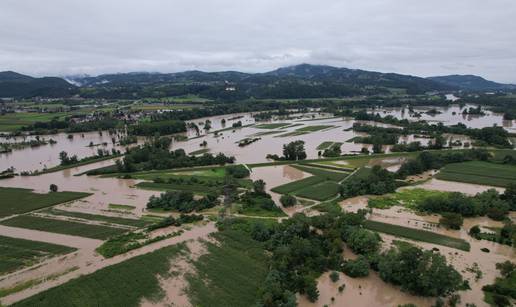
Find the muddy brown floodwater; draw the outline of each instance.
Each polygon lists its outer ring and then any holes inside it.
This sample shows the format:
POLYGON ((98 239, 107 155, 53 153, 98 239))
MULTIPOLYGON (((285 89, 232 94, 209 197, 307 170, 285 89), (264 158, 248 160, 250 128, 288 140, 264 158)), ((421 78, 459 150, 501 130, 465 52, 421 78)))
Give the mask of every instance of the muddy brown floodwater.
MULTIPOLYGON (((514 261, 516 254, 516 250, 511 247, 484 240, 477 240, 468 235, 468 230, 476 224, 488 230, 484 227, 502 227, 503 223, 484 217, 465 218, 463 227, 459 230, 449 230, 438 226, 440 216, 436 214, 426 215, 417 214, 407 208, 396 206, 386 209, 374 209, 367 219, 403 226, 430 231, 449 236, 466 240, 472 248, 469 252, 438 245, 409 240, 384 234, 381 234, 384 249, 388 248, 394 240, 408 241, 425 249, 438 248, 440 253, 462 274, 464 278, 469 280, 471 290, 459 292, 462 299, 462 306, 466 303, 474 303, 478 306, 488 306, 483 300, 483 293, 481 289, 484 285, 491 284, 499 274, 495 267, 496 263, 508 260, 514 261), (467 269, 472 267, 475 262, 483 274, 481 279, 475 280, 475 274, 467 269), (482 252, 482 247, 490 250, 489 254, 482 252)), ((413 303, 419 306, 431 306, 431 301, 391 291, 392 286, 384 283, 375 275, 367 277, 362 283, 361 291, 365 298, 356 297, 356 291, 349 294, 345 290, 341 295, 335 290, 338 285, 333 285, 325 274, 319 281, 323 288, 321 293, 328 302, 328 295, 333 296, 337 299, 341 298, 341 303, 358 300, 359 304, 352 306, 395 306, 402 303, 413 303), (383 297, 376 294, 383 293, 392 300, 385 301, 383 297)), ((360 196, 341 201, 341 207, 347 211, 354 211, 367 207, 368 196, 360 196)), ((486 186, 457 186, 453 189, 446 189, 446 191, 460 188, 462 192, 474 194, 485 189, 486 186)), ((511 213, 510 219, 515 219, 515 214, 511 213)), ((424 187, 424 183, 415 187, 424 187)), ((358 278, 354 283, 361 282, 358 278)), ((435 189, 436 185, 431 185, 435 189)))
MULTIPOLYGON (((278 206, 281 206, 279 199, 280 199, 281 195, 277 193, 271 191, 272 188, 291 182, 299 180, 313 175, 302 171, 291 166, 285 165, 281 165, 279 166, 273 166, 253 168, 250 177, 253 181, 260 179, 264 180, 266 184, 266 191, 271 194, 272 198, 278 206)), ((295 206, 288 208, 282 208, 284 212, 290 215, 296 212, 296 211, 300 206, 295 206)))

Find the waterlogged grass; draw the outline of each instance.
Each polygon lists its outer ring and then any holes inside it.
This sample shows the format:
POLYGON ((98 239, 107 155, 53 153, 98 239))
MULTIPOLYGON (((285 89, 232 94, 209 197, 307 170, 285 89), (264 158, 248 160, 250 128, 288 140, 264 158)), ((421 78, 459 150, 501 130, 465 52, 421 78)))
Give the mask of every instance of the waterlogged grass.
POLYGON ((316 176, 312 176, 296 181, 292 182, 272 188, 271 191, 281 194, 286 194, 295 192, 295 191, 303 189, 322 182, 326 180, 325 179, 321 177, 316 176))
POLYGON ((76 222, 66 221, 40 217, 25 215, 20 215, 0 222, 0 224, 7 226, 23 228, 42 231, 78 236, 96 239, 106 239, 112 236, 122 234, 128 230, 100 225, 94 225, 76 222))
POLYGON ((393 206, 402 206, 410 208, 416 209, 418 204, 426 198, 441 195, 448 195, 450 192, 443 192, 434 190, 430 190, 418 188, 411 189, 404 189, 392 194, 389 194, 385 196, 377 197, 369 199, 368 206, 374 208, 384 209, 389 208, 393 206))
POLYGON ((316 149, 319 150, 324 150, 330 148, 331 146, 334 142, 332 141, 326 141, 324 142, 323 142, 319 145, 318 145, 316 149))
POLYGON ((254 126, 254 128, 263 129, 276 129, 285 127, 290 125, 290 123, 269 123, 267 124, 261 124, 254 126))
POLYGON ((443 235, 428 231, 406 227, 397 225, 374 221, 366 220, 364 225, 367 229, 392 235, 418 241, 445 246, 465 251, 470 251, 470 244, 464 240, 443 235))
POLYGON ((209 152, 211 150, 207 148, 203 148, 203 149, 196 150, 189 153, 189 155, 201 155, 209 152))
POLYGON ((131 226, 136 227, 144 227, 150 224, 149 222, 137 219, 133 219, 117 217, 102 215, 91 214, 79 212, 74 212, 56 209, 44 210, 44 212, 54 215, 71 217, 83 219, 91 221, 97 221, 110 223, 115 224, 131 226))
POLYGON ((293 131, 291 132, 290 132, 275 136, 276 137, 288 137, 297 136, 307 134, 310 132, 297 131, 293 131))
POLYGON ((307 126, 300 128, 296 129, 296 131, 301 132, 314 132, 331 128, 336 127, 332 125, 310 125, 312 126, 307 126))
POLYGON ((135 306, 140 306, 142 299, 147 298, 153 300, 157 300, 163 296, 159 281, 160 276, 165 277, 169 276, 170 263, 173 259, 185 252, 186 248, 184 244, 168 246, 150 253, 135 257, 125 261, 105 268, 88 275, 83 276, 56 287, 40 293, 12 305, 17 307, 26 306, 52 307, 57 306, 135 306))
POLYGON ((301 165, 292 165, 293 167, 305 172, 309 173, 315 176, 323 177, 326 180, 334 181, 338 182, 341 181, 346 178, 349 174, 350 173, 344 172, 333 171, 326 169, 314 167, 309 167, 301 165))
POLYGON ((215 307, 238 306, 246 307, 255 305, 259 297, 259 290, 265 279, 268 271, 267 258, 262 243, 251 239, 246 232, 234 230, 226 230, 213 234, 218 244, 209 242, 204 243, 207 249, 207 253, 194 262, 195 273, 187 275, 188 284, 187 293, 193 306, 211 306, 215 307))
POLYGON ((321 183, 308 187, 293 193, 297 196, 314 200, 322 201, 327 200, 338 195, 340 189, 340 185, 332 181, 326 181, 321 183))
POLYGON ((501 164, 479 161, 470 161, 468 162, 449 164, 442 168, 436 177, 443 180, 455 181, 468 183, 506 187, 511 183, 516 182, 516 165, 501 164))
POLYGON ((205 185, 181 184, 158 183, 150 182, 141 182, 136 185, 138 188, 157 191, 186 191, 191 192, 195 194, 204 195, 215 192, 220 188, 214 187, 209 187, 205 185))
POLYGON ((235 204, 231 209, 232 213, 236 213, 247 216, 256 217, 283 217, 287 216, 279 207, 275 207, 271 210, 264 209, 258 206, 245 206, 241 204, 235 204))
POLYGON ((135 209, 137 207, 129 205, 115 204, 110 204, 107 206, 111 209, 118 210, 122 210, 131 211, 135 209))
POLYGON ((0 217, 3 217, 15 214, 20 214, 66 202, 78 199, 91 195, 90 193, 72 192, 56 192, 43 194, 35 193, 31 189, 13 188, 8 188, 0 187, 0 217))
POLYGON ((0 236, 0 247, 1 251, 0 256, 0 275, 6 274, 34 264, 40 260, 47 257, 70 253, 76 250, 75 248, 47 243, 21 239, 0 236))
POLYGON ((177 171, 165 170, 151 171, 131 173, 132 178, 147 180, 151 180, 158 177, 163 179, 174 178, 188 178, 193 176, 208 180, 211 179, 223 179, 226 173, 225 168, 221 167, 208 167, 204 168, 201 168, 177 171), (211 178, 205 178, 209 176, 211 178))
POLYGON ((262 136, 276 134, 282 133, 285 131, 281 130, 275 130, 271 131, 266 131, 255 133, 249 136, 254 136, 254 137, 258 136, 262 136))

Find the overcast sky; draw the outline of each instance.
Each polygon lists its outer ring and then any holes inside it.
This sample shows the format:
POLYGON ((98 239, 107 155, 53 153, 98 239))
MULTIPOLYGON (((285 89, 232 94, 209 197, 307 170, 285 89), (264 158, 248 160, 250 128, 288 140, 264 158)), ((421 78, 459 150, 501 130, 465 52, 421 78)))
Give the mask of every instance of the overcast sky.
POLYGON ((451 74, 477 74, 496 81, 516 83, 516 0, 227 0, 0 0, 0 70, 12 70, 33 75, 95 74, 137 71, 172 72, 196 69, 208 71, 237 70, 248 72, 262 72, 284 66, 302 63, 321 64, 424 76, 451 74))

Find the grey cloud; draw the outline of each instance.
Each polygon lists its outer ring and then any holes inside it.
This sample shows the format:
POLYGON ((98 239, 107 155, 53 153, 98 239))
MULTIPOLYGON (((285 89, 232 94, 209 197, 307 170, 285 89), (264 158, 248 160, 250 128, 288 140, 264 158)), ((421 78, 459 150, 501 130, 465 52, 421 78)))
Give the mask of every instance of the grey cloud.
POLYGON ((93 74, 135 71, 154 71, 169 72, 193 69, 212 71, 230 69, 251 72, 264 71, 282 66, 304 62, 373 70, 395 72, 424 76, 458 73, 473 73, 501 82, 516 82, 516 2, 512 0, 444 0, 424 1, 402 0, 353 0, 290 0, 151 0, 147 1, 129 0, 51 0, 43 2, 35 0, 1 0, 0 5, 0 70, 13 70, 36 75, 61 75, 81 73, 93 74))

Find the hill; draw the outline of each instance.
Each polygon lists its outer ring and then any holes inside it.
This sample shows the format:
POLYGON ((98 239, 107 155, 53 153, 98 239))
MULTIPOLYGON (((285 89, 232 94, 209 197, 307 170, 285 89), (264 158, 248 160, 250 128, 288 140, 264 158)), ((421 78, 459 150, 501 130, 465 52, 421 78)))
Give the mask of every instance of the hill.
POLYGON ((7 97, 24 98, 40 96, 41 97, 67 97, 72 95, 77 92, 77 88, 63 79, 56 77, 49 77, 35 78, 25 75, 10 71, 0 72, 0 97, 7 97))
POLYGON ((387 94, 393 91, 411 94, 418 94, 430 91, 447 91, 455 89, 454 87, 420 77, 390 73, 383 73, 319 65, 303 64, 287 67, 264 73, 245 73, 234 71, 213 72, 189 71, 174 73, 154 73, 142 72, 111 74, 106 74, 93 77, 66 77, 71 81, 82 86, 81 95, 88 97, 119 98, 173 96, 192 94, 211 99, 218 99, 231 100, 251 98, 303 98, 344 97, 358 95, 387 94))
POLYGON ((478 91, 501 90, 512 90, 516 89, 516 85, 510 84, 506 84, 498 83, 493 81, 487 80, 479 76, 473 75, 449 75, 445 76, 439 76, 426 78, 428 79, 445 85, 459 88, 463 90, 478 91))

